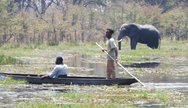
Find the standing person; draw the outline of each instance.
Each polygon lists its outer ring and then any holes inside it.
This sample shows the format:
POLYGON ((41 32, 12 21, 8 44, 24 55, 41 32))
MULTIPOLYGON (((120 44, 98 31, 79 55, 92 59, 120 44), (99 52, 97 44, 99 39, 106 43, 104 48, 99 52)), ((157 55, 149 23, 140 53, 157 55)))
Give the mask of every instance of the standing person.
POLYGON ((117 47, 115 43, 115 41, 112 35, 114 32, 114 30, 110 29, 106 29, 106 33, 105 36, 108 40, 107 41, 107 50, 104 49, 102 50, 103 52, 106 51, 108 52, 107 59, 107 71, 106 69, 107 75, 107 79, 112 79, 116 78, 115 71, 115 62, 117 62, 118 55, 118 51, 117 47))
POLYGON ((56 65, 52 71, 50 75, 44 76, 43 75, 42 79, 45 78, 54 78, 63 77, 67 77, 68 72, 67 65, 63 63, 63 58, 61 57, 57 57, 55 63, 56 65))

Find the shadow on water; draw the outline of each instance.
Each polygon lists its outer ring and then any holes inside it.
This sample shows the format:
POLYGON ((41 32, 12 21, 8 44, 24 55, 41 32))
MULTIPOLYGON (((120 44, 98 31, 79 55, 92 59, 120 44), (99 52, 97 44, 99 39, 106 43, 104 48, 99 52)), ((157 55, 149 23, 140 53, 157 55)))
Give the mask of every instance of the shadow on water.
POLYGON ((46 91, 51 92, 49 91, 56 92, 62 92, 62 93, 70 91, 69 89, 56 86, 52 85, 51 86, 47 85, 49 86, 41 85, 35 85, 37 86, 31 85, 29 85, 24 87, 18 88, 17 89, 16 87, 15 92, 35 92, 46 91))
POLYGON ((158 103, 151 102, 147 103, 137 102, 139 103, 134 104, 139 108, 141 107, 142 108, 165 108, 166 106, 166 105, 158 103))
POLYGON ((127 67, 140 68, 155 68, 159 66, 160 64, 160 62, 145 62, 143 63, 135 63, 128 65, 124 65, 122 66, 127 67))

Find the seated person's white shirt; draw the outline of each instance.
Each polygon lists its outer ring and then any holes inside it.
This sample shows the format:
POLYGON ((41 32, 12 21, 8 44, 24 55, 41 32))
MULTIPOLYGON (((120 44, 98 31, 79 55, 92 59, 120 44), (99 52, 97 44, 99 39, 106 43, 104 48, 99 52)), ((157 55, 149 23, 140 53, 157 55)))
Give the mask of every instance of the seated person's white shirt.
POLYGON ((49 77, 54 78, 56 78, 61 75, 67 75, 68 73, 67 65, 65 64, 59 64, 61 65, 56 65, 53 70, 51 74, 50 73, 49 77))

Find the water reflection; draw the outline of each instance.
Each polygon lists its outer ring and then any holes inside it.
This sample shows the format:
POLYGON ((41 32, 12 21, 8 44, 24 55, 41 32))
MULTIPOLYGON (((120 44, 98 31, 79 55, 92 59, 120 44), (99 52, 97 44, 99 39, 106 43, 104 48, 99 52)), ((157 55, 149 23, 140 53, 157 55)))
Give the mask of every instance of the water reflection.
MULTIPOLYGON (((152 89, 175 89, 183 93, 188 94, 188 80, 186 74, 188 73, 188 67, 186 59, 185 61, 167 62, 168 61, 155 62, 135 63, 134 63, 130 65, 125 65, 125 66, 130 72, 134 74, 134 72, 135 72, 141 68, 142 69, 145 71, 142 77, 140 78, 139 79, 145 83, 149 88, 152 87, 154 88, 152 89), (156 69, 160 69, 165 67, 166 66, 165 70, 166 69, 169 68, 170 71, 174 72, 172 75, 166 74, 167 75, 155 72, 149 74, 149 71, 156 69), (179 75, 180 73, 185 74, 185 76, 177 76, 176 71, 179 75), (172 70, 176 70, 175 72, 172 70), (147 73, 148 71, 148 75, 147 73)), ((75 55, 68 59, 67 62, 67 63, 69 66, 78 68, 80 67, 85 68, 85 70, 88 69, 88 71, 81 70, 76 72, 78 73, 77 74, 85 75, 102 76, 106 76, 106 59, 104 58, 86 55, 82 55, 76 54, 75 55)), ((118 77, 122 77, 129 76, 124 70, 119 67, 118 68, 116 72, 117 76, 118 77), (125 73, 125 76, 121 75, 125 73)))
MULTIPOLYGON (((188 65, 183 61, 181 61, 185 63, 181 63, 180 61, 176 64, 168 64, 173 66, 174 67, 168 66, 167 65, 165 69, 166 69, 169 68, 173 73, 172 75, 168 74, 164 74, 160 73, 154 72, 151 73, 152 70, 163 68, 168 62, 166 63, 162 61, 162 63, 158 62, 151 62, 139 63, 135 63, 128 65, 124 65, 130 72, 134 74, 134 72, 135 72, 141 68, 142 68, 144 72, 143 76, 139 79, 143 80, 143 82, 147 82, 152 83, 150 82, 157 83, 175 83, 177 82, 188 83, 187 77, 186 75, 188 72, 188 65), (182 73, 182 75, 182 76, 177 76, 176 72, 177 73, 179 74, 182 73), (178 71, 174 71, 172 70, 177 70, 178 68, 178 71), (184 71, 181 70, 183 69, 184 71), (185 76, 183 76, 184 75, 185 73, 185 76), (147 73, 149 74, 146 74, 147 73)), ((78 69, 77 72, 78 75, 81 74, 97 76, 106 76, 106 59, 104 58, 94 56, 84 55, 75 54, 71 57, 70 57, 64 61, 71 67, 73 67, 78 69)), ((121 68, 117 66, 117 68, 116 72, 117 76, 122 77, 123 72, 124 73, 127 75, 122 68, 121 68)), ((74 70, 73 69, 69 71, 71 72, 70 73, 74 70)), ((165 73, 165 70, 164 71, 164 73, 165 73)))
POLYGON ((188 84, 186 83, 145 83, 146 87, 153 89, 172 89, 183 90, 188 91, 188 84))
POLYGON ((68 58, 68 59, 65 60, 65 62, 69 67, 73 67, 79 69, 75 72, 77 73, 75 73, 73 69, 68 69, 70 70, 70 74, 71 72, 77 74, 75 75, 84 75, 84 74, 88 76, 88 75, 95 76, 106 76, 106 65, 105 63, 100 61, 100 58, 95 57, 87 55, 83 55, 75 54, 73 56, 68 58))

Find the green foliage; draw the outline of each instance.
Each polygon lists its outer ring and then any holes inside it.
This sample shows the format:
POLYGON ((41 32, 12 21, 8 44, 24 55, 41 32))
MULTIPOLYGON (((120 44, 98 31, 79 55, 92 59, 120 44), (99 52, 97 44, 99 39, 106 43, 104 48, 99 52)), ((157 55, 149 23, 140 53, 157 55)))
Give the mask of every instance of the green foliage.
POLYGON ((17 106, 17 107, 22 108, 63 108, 61 107, 63 106, 54 104, 44 103, 41 102, 40 104, 39 102, 37 103, 23 102, 21 104, 20 102, 17 106))
MULTIPOLYGON (((179 41, 173 42, 167 41, 163 41, 162 40, 160 49, 153 50, 148 48, 147 46, 142 44, 138 44, 138 46, 137 50, 130 50, 129 42, 124 43, 123 41, 122 44, 122 51, 119 51, 120 61, 129 63, 137 61, 151 61, 156 58, 167 57, 186 57, 188 56, 187 41, 179 41)), ((40 53, 42 55, 44 55, 44 53, 49 53, 61 51, 68 51, 77 52, 82 54, 95 55, 105 55, 98 46, 94 43, 82 43, 78 44, 72 43, 60 43, 59 45, 55 46, 50 46, 46 44, 38 45, 24 45, 17 47, 11 46, 7 45, 9 46, 0 47, 1 52, 4 56, 5 54, 8 56, 19 56, 17 57, 24 56, 28 56, 30 57, 35 56, 40 53)), ((10 58, 9 59, 12 57, 1 56, 1 58, 6 59, 10 58)), ((106 47, 104 44, 100 44, 105 48, 106 47)))
POLYGON ((123 43, 123 49, 126 51, 123 51, 119 52, 120 57, 121 59, 120 61, 124 64, 130 64, 135 62, 144 61, 153 61, 157 58, 161 58, 176 57, 174 58, 183 57, 187 57, 188 55, 188 49, 186 48, 188 44, 187 45, 187 41, 177 41, 173 42, 169 41, 162 41, 161 44, 160 49, 154 49, 156 50, 148 49, 146 45, 140 44, 138 44, 138 46, 137 50, 130 50, 128 41, 127 43, 123 43))
POLYGON ((63 105, 59 104, 61 105, 51 103, 51 104, 43 102, 39 103, 37 103, 23 102, 19 104, 18 107, 21 108, 102 108, 100 107, 105 108, 126 108, 124 107, 129 108, 135 108, 134 106, 128 105, 123 105, 113 104, 105 105, 89 104, 82 104, 78 105, 80 104, 76 105, 78 104, 74 105, 65 105, 61 104, 63 105))
POLYGON ((21 84, 25 84, 27 82, 23 80, 15 80, 11 78, 13 77, 8 77, 4 80, 0 80, 0 84, 7 85, 21 84))
POLYGON ((16 63, 16 59, 13 58, 9 56, 1 55, 0 56, 0 65, 4 64, 2 65, 11 64, 15 64, 16 63))
MULTIPOLYGON (((55 2, 45 8, 45 13, 40 13, 40 10, 36 11, 31 8, 27 7, 28 9, 24 10, 24 7, 19 7, 22 5, 11 0, 0 0, 0 45, 11 43, 22 45, 23 44, 34 44, 39 45, 45 43, 51 45, 57 45, 62 42, 72 42, 78 44, 83 42, 92 41, 99 41, 103 40, 104 30, 107 28, 112 28, 117 31, 123 23, 131 23, 148 24, 152 24, 158 28, 165 38, 173 40, 181 40, 188 39, 188 25, 187 21, 188 17, 186 4, 187 2, 175 0, 174 1, 168 0, 166 2, 156 1, 157 2, 142 0, 139 1, 135 0, 130 1, 128 0, 120 0, 116 1, 112 0, 98 0, 90 2, 86 0, 85 2, 81 1, 65 1, 67 2, 59 1, 55 2)), ((25 1, 26 5, 29 1, 25 1)), ((33 1, 34 4, 38 1, 33 1)), ((118 33, 116 31, 116 36, 118 33)))
POLYGON ((168 12, 165 14, 161 16, 161 24, 164 28, 163 32, 166 32, 166 36, 170 36, 168 37, 172 40, 180 40, 187 39, 188 31, 187 33, 188 23, 187 24, 188 17, 188 13, 187 15, 185 11, 187 11, 181 8, 183 7, 178 7, 180 8, 177 8, 168 12))
POLYGON ((181 96, 179 96, 175 95, 171 92, 163 90, 157 90, 159 91, 151 90, 129 90, 123 87, 124 88, 118 88, 117 86, 113 86, 111 87, 106 87, 102 88, 104 89, 102 93, 77 93, 73 92, 69 93, 63 93, 59 95, 58 96, 58 100, 62 100, 62 104, 55 103, 43 101, 39 102, 34 102, 36 103, 30 102, 22 102, 18 104, 18 107, 21 108, 25 108, 27 105, 27 108, 62 108, 60 107, 67 108, 102 108, 100 107, 105 108, 134 108, 137 106, 132 103, 136 102, 140 102, 140 101, 144 102, 157 104, 159 103, 164 105, 165 106, 169 106, 167 105, 174 106, 176 106, 172 104, 176 103, 176 100, 178 99, 183 101, 185 99, 181 96), (177 99, 175 100, 170 100, 173 98, 177 99), (68 103, 70 104, 65 104, 68 103))

